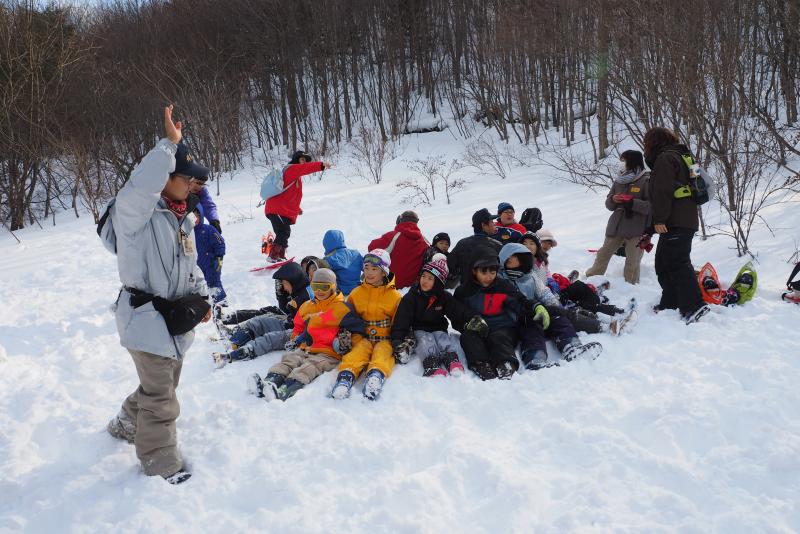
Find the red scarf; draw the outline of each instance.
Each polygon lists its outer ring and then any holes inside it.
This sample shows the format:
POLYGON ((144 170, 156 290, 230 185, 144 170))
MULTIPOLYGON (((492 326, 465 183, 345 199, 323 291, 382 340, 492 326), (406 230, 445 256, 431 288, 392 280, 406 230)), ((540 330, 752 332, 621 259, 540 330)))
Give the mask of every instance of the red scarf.
POLYGON ((162 195, 162 198, 165 202, 168 208, 179 220, 186 215, 187 207, 187 202, 185 201, 176 202, 171 200, 165 196, 162 195))

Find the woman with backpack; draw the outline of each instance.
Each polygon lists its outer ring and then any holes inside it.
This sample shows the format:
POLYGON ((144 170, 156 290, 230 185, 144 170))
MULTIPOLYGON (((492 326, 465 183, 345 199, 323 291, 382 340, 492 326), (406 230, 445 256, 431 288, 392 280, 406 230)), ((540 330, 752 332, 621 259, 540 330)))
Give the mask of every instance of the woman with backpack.
POLYGON ((645 162, 652 169, 649 186, 653 226, 659 237, 655 259, 655 270, 662 290, 661 301, 653 308, 656 312, 667 309, 679 309, 682 317, 687 324, 695 322, 710 310, 703 300, 690 257, 693 237, 699 226, 697 204, 692 197, 676 195, 676 191, 689 183, 689 169, 680 154, 689 152, 687 146, 679 144, 679 138, 671 131, 662 127, 654 127, 647 131, 643 139, 645 162))
POLYGON ((612 212, 606 227, 604 243, 597 252, 594 263, 586 272, 586 276, 602 275, 606 272, 610 259, 621 246, 625 246, 625 259, 624 276, 626 283, 635 284, 639 282, 641 261, 644 251, 638 245, 647 225, 650 212, 650 205, 648 192, 649 172, 645 170, 642 152, 634 150, 627 150, 620 155, 620 159, 623 164, 613 182, 605 201, 606 208, 612 212))
POLYGON ((311 173, 320 172, 332 167, 332 163, 317 161, 312 161, 311 155, 299 149, 293 154, 289 163, 283 170, 283 191, 277 195, 271 197, 266 200, 265 215, 272 224, 275 235, 275 239, 269 251, 269 260, 273 262, 284 261, 291 231, 291 225, 295 224, 297 217, 303 213, 300 205, 302 198, 302 177, 311 173))

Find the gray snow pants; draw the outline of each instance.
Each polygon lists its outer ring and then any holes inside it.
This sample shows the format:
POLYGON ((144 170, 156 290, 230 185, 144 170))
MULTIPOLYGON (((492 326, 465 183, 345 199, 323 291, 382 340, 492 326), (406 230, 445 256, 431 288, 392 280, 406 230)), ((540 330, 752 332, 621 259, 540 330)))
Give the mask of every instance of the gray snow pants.
POLYGON ((448 333, 443 331, 428 332, 415 329, 414 333, 416 340, 416 345, 414 353, 418 355, 421 361, 430 356, 441 356, 445 353, 450 352, 455 352, 460 357, 464 355, 458 339, 448 333))
POLYGON ((141 463, 145 474, 149 476, 161 475, 165 477, 173 474, 183 467, 183 462, 177 447, 176 420, 180 412, 180 408, 176 393, 182 366, 182 361, 128 348, 133 359, 140 382, 139 387, 126 398, 122 406, 122 411, 135 425, 136 430, 134 442, 137 456, 141 463))
POLYGON ((255 336, 253 340, 247 343, 253 350, 253 357, 258 357, 273 351, 282 350, 287 341, 290 339, 291 331, 285 329, 285 320, 280 319, 276 316, 268 314, 251 318, 243 326, 253 332, 255 336))
POLYGON ((268 372, 281 374, 288 379, 294 379, 305 385, 307 385, 320 375, 337 367, 339 363, 339 360, 325 354, 313 354, 300 350, 297 350, 284 354, 281 361, 271 367, 268 372))

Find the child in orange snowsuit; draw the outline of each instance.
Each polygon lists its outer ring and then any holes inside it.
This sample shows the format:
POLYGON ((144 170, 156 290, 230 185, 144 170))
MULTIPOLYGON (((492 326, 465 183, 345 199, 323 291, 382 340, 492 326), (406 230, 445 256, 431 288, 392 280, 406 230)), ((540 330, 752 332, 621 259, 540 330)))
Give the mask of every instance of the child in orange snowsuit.
POLYGON ((399 291, 395 288, 393 276, 389 269, 391 261, 389 253, 382 249, 374 249, 364 256, 364 281, 351 292, 347 301, 365 322, 366 337, 353 336, 353 348, 343 358, 339 368, 339 374, 331 394, 334 399, 342 399, 348 397, 353 384, 362 371, 366 368, 367 372, 363 393, 365 397, 371 400, 377 399, 385 380, 390 374, 395 363, 390 337, 391 328, 397 308, 402 297, 399 291))

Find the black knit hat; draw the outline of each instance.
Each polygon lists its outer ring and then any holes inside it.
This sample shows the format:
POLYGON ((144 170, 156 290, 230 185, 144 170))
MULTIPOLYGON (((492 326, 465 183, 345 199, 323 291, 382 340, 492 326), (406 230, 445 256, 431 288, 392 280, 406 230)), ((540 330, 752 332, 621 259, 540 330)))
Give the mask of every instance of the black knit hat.
POLYGON ((302 157, 306 158, 309 162, 313 161, 313 157, 308 153, 302 150, 296 150, 292 155, 289 164, 295 164, 299 163, 300 158, 302 157))
POLYGON ((444 232, 440 232, 433 237, 432 241, 432 245, 434 246, 440 241, 445 241, 448 243, 448 247, 451 243, 451 240, 449 235, 448 234, 444 232))

